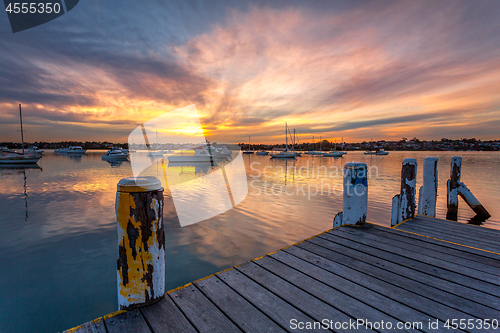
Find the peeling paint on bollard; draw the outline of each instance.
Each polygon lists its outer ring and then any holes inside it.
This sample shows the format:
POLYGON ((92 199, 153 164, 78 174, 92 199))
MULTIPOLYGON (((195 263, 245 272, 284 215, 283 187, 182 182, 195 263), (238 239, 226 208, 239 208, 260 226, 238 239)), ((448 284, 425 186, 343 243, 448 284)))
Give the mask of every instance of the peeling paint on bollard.
POLYGON ((366 223, 368 190, 367 179, 367 167, 366 163, 354 162, 347 162, 344 167, 344 186, 343 201, 342 224, 345 225, 362 225, 366 223))
POLYGON ((437 190, 438 184, 438 177, 437 164, 439 159, 435 157, 427 157, 424 159, 423 174, 423 186, 420 187, 419 194, 418 213, 426 216, 435 217, 436 213, 437 190))
POLYGON ((133 177, 119 180, 115 208, 116 208, 118 237, 117 283, 119 308, 124 309, 151 304, 162 298, 164 294, 165 282, 165 243, 163 217, 163 189, 159 180, 154 177, 133 177))
POLYGON ((475 213, 480 217, 484 218, 488 218, 492 216, 489 213, 479 201, 472 193, 463 182, 459 182, 458 191, 458 193, 475 213))
POLYGON ((416 193, 416 186, 417 164, 416 159, 412 158, 405 158, 402 165, 401 178, 401 184, 400 195, 393 197, 391 219, 391 226, 394 226, 408 219, 414 218, 416 205, 415 201, 416 193))
POLYGON ((451 161, 450 178, 447 184, 447 219, 456 221, 458 214, 458 188, 460 180, 461 174, 462 157, 458 156, 453 156, 451 161))

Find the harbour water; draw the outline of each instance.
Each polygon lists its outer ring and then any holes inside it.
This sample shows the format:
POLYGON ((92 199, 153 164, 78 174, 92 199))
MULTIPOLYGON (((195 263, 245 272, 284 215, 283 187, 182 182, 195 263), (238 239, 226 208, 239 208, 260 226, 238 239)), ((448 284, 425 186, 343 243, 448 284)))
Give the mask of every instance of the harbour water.
MULTIPOLYGON (((0 332, 58 332, 117 310, 116 280, 117 238, 114 206, 117 181, 132 174, 130 163, 112 164, 101 160, 102 151, 90 151, 84 156, 74 157, 54 154, 49 150, 38 163, 40 168, 18 169, 0 167, 0 268, 0 332)), ((416 157, 418 164, 418 188, 422 183, 422 169, 424 156, 434 156, 440 159, 438 166, 439 178, 437 217, 445 218, 446 212, 446 185, 452 155, 463 156, 462 180, 493 216, 482 225, 500 230, 500 208, 498 204, 500 152, 391 152, 386 156, 365 155, 361 152, 350 152, 342 158, 330 158, 306 155, 295 160, 271 159, 267 156, 243 155, 248 179, 248 196, 236 207, 219 216, 181 228, 167 191, 165 202, 164 215, 166 239, 166 290, 170 289, 271 252, 331 228, 333 216, 342 209, 342 167, 348 161, 367 162, 369 169, 369 191, 368 222, 390 225, 391 198, 399 192, 401 163, 405 157, 416 157)), ((210 171, 210 167, 180 166, 169 165, 168 173, 186 179, 200 177, 210 171)), ((470 223, 474 214, 461 199, 459 205, 459 222, 470 223)))

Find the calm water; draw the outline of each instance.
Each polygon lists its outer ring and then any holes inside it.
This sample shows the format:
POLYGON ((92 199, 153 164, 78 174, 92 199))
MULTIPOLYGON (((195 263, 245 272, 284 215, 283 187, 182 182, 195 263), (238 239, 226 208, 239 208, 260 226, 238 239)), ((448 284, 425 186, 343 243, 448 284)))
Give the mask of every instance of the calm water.
MULTIPOLYGON (((89 152, 82 158, 55 155, 48 151, 39 163, 41 169, 0 169, 0 225, 3 231, 0 238, 0 332, 57 332, 117 310, 116 279, 117 239, 114 206, 116 184, 121 178, 133 175, 129 162, 113 165, 101 160, 101 152, 89 152)), ((439 157, 439 180, 438 217, 444 217, 446 206, 446 186, 451 158, 457 152, 392 152, 387 156, 366 156, 359 152, 351 152, 341 159, 310 156, 299 157, 296 161, 270 160, 268 156, 244 155, 249 185, 249 196, 235 208, 210 220, 181 228, 167 192, 164 215, 166 227, 166 290, 170 289, 281 248, 331 228, 333 216, 342 209, 340 185, 342 181, 341 172, 344 163, 352 160, 365 162, 370 166, 368 221, 389 226, 391 198, 399 192, 399 176, 403 157, 416 157, 419 164, 419 187, 421 183, 423 159, 426 155, 439 157)), ((463 159, 462 179, 493 216, 484 226, 500 229, 500 208, 498 204, 500 152, 459 152, 463 159)), ((200 176, 207 172, 207 168, 190 166, 176 167, 168 166, 168 174, 187 178, 200 176)), ((459 205, 459 221, 466 223, 474 214, 462 200, 459 205)))

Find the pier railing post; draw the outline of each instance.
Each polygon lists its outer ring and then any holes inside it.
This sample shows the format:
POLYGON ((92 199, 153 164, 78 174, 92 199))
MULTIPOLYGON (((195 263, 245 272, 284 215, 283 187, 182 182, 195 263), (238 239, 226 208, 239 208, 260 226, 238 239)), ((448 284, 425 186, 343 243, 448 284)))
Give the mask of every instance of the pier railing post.
POLYGON ((450 178, 447 184, 447 199, 448 203, 447 208, 447 219, 456 221, 458 218, 458 195, 460 195, 473 211, 480 217, 486 219, 492 216, 489 213, 463 182, 460 181, 461 171, 462 157, 458 156, 454 156, 451 163, 450 178))
POLYGON ((424 159, 423 174, 423 186, 420 187, 419 194, 418 213, 426 216, 435 217, 436 211, 437 192, 438 182, 438 177, 437 164, 439 159, 435 157, 427 157, 424 159))
POLYGON ((415 215, 416 199, 416 186, 417 164, 416 159, 412 158, 405 158, 402 165, 401 178, 401 185, 400 194, 394 197, 392 203, 391 226, 394 226, 408 219, 412 219, 415 215))
POLYGON ((118 184, 115 208, 117 217, 118 244, 117 276, 118 298, 119 309, 124 309, 151 304, 162 298, 164 294, 165 282, 165 245, 163 215, 163 189, 159 180, 155 177, 132 177, 122 179, 118 184))
POLYGON ((334 219, 334 227, 342 225, 363 225, 366 223, 368 194, 367 175, 367 167, 366 163, 354 162, 349 162, 344 165, 343 186, 343 211, 337 214, 334 219))
POLYGON ((460 156, 453 156, 451 161, 450 178, 447 183, 447 219, 452 220, 457 220, 458 210, 458 189, 460 180, 462 159, 460 156))

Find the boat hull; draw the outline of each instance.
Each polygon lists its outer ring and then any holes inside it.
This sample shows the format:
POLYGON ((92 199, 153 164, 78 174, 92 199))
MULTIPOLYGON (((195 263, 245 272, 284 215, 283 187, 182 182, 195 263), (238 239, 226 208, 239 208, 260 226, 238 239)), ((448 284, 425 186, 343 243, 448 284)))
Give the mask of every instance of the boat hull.
POLYGON ((171 163, 210 163, 216 159, 214 157, 206 156, 168 156, 168 161, 171 163))
POLYGON ((336 153, 327 153, 323 154, 323 156, 328 157, 342 157, 344 154, 340 152, 336 153))
POLYGON ((0 164, 25 164, 36 164, 40 158, 40 157, 27 158, 23 157, 17 157, 1 158, 0 156, 0 164))

